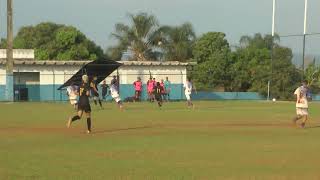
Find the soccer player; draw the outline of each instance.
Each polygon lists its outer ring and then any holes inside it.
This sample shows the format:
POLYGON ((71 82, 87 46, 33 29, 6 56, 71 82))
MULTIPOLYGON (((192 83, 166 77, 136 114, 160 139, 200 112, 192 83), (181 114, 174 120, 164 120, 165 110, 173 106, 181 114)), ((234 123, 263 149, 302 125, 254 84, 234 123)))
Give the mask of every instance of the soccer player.
POLYGON ((161 83, 157 82, 155 88, 154 86, 153 93, 155 98, 157 102, 159 107, 161 108, 162 106, 163 101, 162 100, 162 96, 164 89, 160 84, 161 83))
POLYGON ((103 108, 102 105, 101 101, 99 97, 98 87, 97 82, 97 77, 95 76, 94 75, 93 79, 90 84, 91 90, 91 94, 92 94, 95 105, 97 105, 97 100, 98 100, 100 107, 103 108))
POLYGON ((119 81, 117 77, 117 76, 114 75, 112 81, 111 79, 111 84, 114 84, 118 92, 119 92, 119 81))
POLYGON ((166 99, 166 93, 164 81, 165 80, 161 79, 160 85, 162 88, 162 93, 161 91, 162 99, 166 99))
POLYGON ((302 119, 301 127, 304 128, 309 115, 308 110, 308 100, 307 96, 308 90, 307 82, 305 81, 303 81, 301 86, 296 89, 294 93, 295 96, 296 94, 296 117, 293 118, 293 122, 295 126, 296 124, 296 122, 301 119, 302 119))
POLYGON ((190 107, 194 108, 194 106, 191 100, 191 96, 193 88, 193 85, 190 78, 187 78, 187 80, 184 85, 183 87, 184 87, 186 99, 187 99, 187 105, 190 109, 190 107))
POLYGON ((148 98, 150 102, 153 102, 154 101, 153 92, 154 87, 154 83, 152 79, 152 77, 150 77, 150 78, 147 82, 147 88, 148 98))
POLYGON ((141 78, 139 77, 136 79, 138 80, 133 83, 135 90, 135 101, 140 101, 142 89, 143 84, 142 86, 141 78))
POLYGON ((116 81, 111 81, 110 89, 111 97, 115 100, 118 105, 121 111, 122 109, 123 111, 123 104, 122 102, 117 88, 116 81))
POLYGON ((91 133, 91 107, 89 101, 90 92, 89 79, 87 75, 83 75, 82 78, 82 83, 78 90, 79 96, 78 111, 77 115, 74 116, 69 118, 67 125, 68 129, 74 121, 79 120, 80 120, 84 112, 86 114, 87 122, 87 132, 88 134, 91 133))
POLYGON ((164 80, 165 93, 166 99, 165 97, 166 101, 167 101, 171 100, 170 99, 171 86, 171 82, 169 80, 167 76, 165 82, 164 80))
POLYGON ((67 94, 69 97, 70 104, 73 105, 73 106, 75 110, 77 109, 78 99, 77 90, 77 86, 73 85, 75 84, 70 84, 72 85, 68 87, 67 90, 67 94))
POLYGON ((106 96, 108 96, 108 90, 109 86, 106 84, 106 80, 103 80, 103 83, 101 85, 102 95, 102 99, 105 100, 106 100, 106 96))

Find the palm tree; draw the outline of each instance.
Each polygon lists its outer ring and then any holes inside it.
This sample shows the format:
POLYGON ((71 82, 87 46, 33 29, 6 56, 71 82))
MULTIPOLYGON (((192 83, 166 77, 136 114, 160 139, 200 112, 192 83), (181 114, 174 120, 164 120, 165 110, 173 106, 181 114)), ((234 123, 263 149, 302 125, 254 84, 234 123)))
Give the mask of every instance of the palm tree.
POLYGON ((184 61, 190 59, 192 56, 192 46, 196 38, 196 36, 192 26, 190 23, 185 23, 179 26, 164 26, 160 27, 158 31, 157 31, 152 39, 160 46, 163 51, 166 60, 171 60, 184 61))
MULTIPOLYGON (((108 50, 111 54, 116 52, 117 53, 128 52, 132 55, 132 59, 135 60, 144 61, 149 59, 152 57, 153 49, 154 44, 152 39, 151 39, 158 28, 158 22, 155 16, 144 13, 139 13, 135 15, 130 13, 129 16, 131 22, 131 26, 120 23, 115 25, 115 32, 111 35, 118 40, 118 45, 108 50)), ((117 57, 119 58, 119 54, 117 57)))

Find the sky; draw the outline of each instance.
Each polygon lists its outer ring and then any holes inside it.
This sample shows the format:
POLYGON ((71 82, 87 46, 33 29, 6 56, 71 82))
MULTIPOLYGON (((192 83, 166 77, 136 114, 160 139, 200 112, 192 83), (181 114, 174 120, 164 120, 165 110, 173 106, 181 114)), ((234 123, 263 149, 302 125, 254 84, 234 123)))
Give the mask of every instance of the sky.
MULTIPOLYGON (((128 23, 128 13, 148 12, 154 14, 158 19, 161 25, 179 25, 185 22, 191 22, 198 36, 206 32, 213 31, 217 31, 226 33, 228 41, 233 45, 237 45, 241 36, 246 35, 253 35, 254 33, 271 34, 272 14, 272 0, 13 0, 14 16, 14 28, 15 34, 22 26, 33 25, 42 22, 47 21, 75 26, 104 49, 115 44, 115 40, 110 36, 114 29, 114 25, 119 22, 128 23)), ((276 17, 276 32, 281 35, 298 34, 303 34, 304 0, 277 0, 276 17)), ((309 0, 308 26, 308 33, 320 32, 320 0, 309 0)), ((0 0, 0 37, 6 37, 6 0, 0 0)), ((291 38, 282 38, 281 43, 294 49, 294 52, 301 53, 302 45, 302 37, 291 38)), ((320 46, 320 36, 309 36, 307 39, 307 53, 311 54, 318 53, 320 46)))

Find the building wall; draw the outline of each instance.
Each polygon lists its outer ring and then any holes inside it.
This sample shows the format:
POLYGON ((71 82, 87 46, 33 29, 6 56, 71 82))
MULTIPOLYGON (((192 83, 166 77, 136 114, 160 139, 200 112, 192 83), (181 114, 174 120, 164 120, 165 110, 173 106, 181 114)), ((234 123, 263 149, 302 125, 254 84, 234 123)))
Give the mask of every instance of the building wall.
MULTIPOLYGON (((185 67, 183 66, 121 66, 118 70, 118 71, 120 78, 120 84, 128 85, 132 85, 134 81, 136 81, 138 76, 139 77, 140 77, 143 83, 146 83, 150 77, 150 76, 155 77, 157 81, 160 81, 162 78, 164 81, 167 76, 171 82, 171 83, 178 84, 184 84, 182 83, 186 81, 186 74, 187 72, 185 67)), ((106 80, 108 84, 112 81, 112 76, 117 75, 117 71, 114 71, 106 80)))
POLYGON ((4 66, 0 66, 0 86, 2 86, 6 84, 6 79, 5 74, 6 76, 6 70, 4 66))
MULTIPOLYGON (((16 59, 34 59, 35 55, 34 57, 34 50, 32 49, 14 49, 13 52, 13 58, 16 59)), ((6 49, 0 49, 0 59, 6 59, 7 56, 6 51, 7 53, 6 49)))
MULTIPOLYGON (((15 65, 14 72, 40 72, 40 81, 39 85, 35 84, 15 84, 15 89, 28 88, 29 101, 38 101, 67 100, 66 92, 64 90, 60 91, 57 89, 82 67, 81 66, 59 65, 60 66, 44 65, 15 65)), ((134 95, 134 90, 133 83, 139 76, 144 84, 143 88, 145 89, 142 96, 145 100, 147 97, 146 90, 146 83, 150 76, 150 72, 152 77, 154 77, 159 81, 168 77, 172 84, 172 99, 183 99, 184 97, 182 91, 183 83, 186 79, 186 67, 184 66, 124 66, 119 67, 118 71, 120 78, 120 94, 122 98, 130 97, 134 95)), ((0 66, 0 100, 4 100, 5 78, 5 66, 0 66)), ((117 75, 117 71, 114 71, 106 80, 108 84, 110 83, 113 75, 117 75)))

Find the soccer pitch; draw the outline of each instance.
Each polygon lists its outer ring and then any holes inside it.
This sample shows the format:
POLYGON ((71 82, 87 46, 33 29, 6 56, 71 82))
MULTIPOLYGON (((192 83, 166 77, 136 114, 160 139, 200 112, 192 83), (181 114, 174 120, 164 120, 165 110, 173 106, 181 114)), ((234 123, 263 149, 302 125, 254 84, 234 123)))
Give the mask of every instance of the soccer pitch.
POLYGON ((315 102, 310 103, 310 111, 311 117, 306 129, 292 127, 291 120, 295 113, 295 102, 278 102, 232 101, 210 101, 206 102, 195 102, 196 110, 188 109, 183 102, 165 103, 161 111, 155 103, 127 103, 125 112, 118 111, 115 103, 104 103, 105 110, 101 110, 92 104, 92 110, 93 130, 92 134, 85 134, 86 126, 85 119, 75 122, 69 130, 65 125, 69 116, 73 115, 74 111, 70 104, 62 103, 17 103, 11 104, 1 103, 0 152, 0 179, 50 179, 55 180, 70 179, 83 180, 87 179, 102 180, 108 179, 139 180, 145 179, 156 180, 170 179, 174 180, 205 179, 320 179, 319 167, 320 131, 320 104, 315 102))

